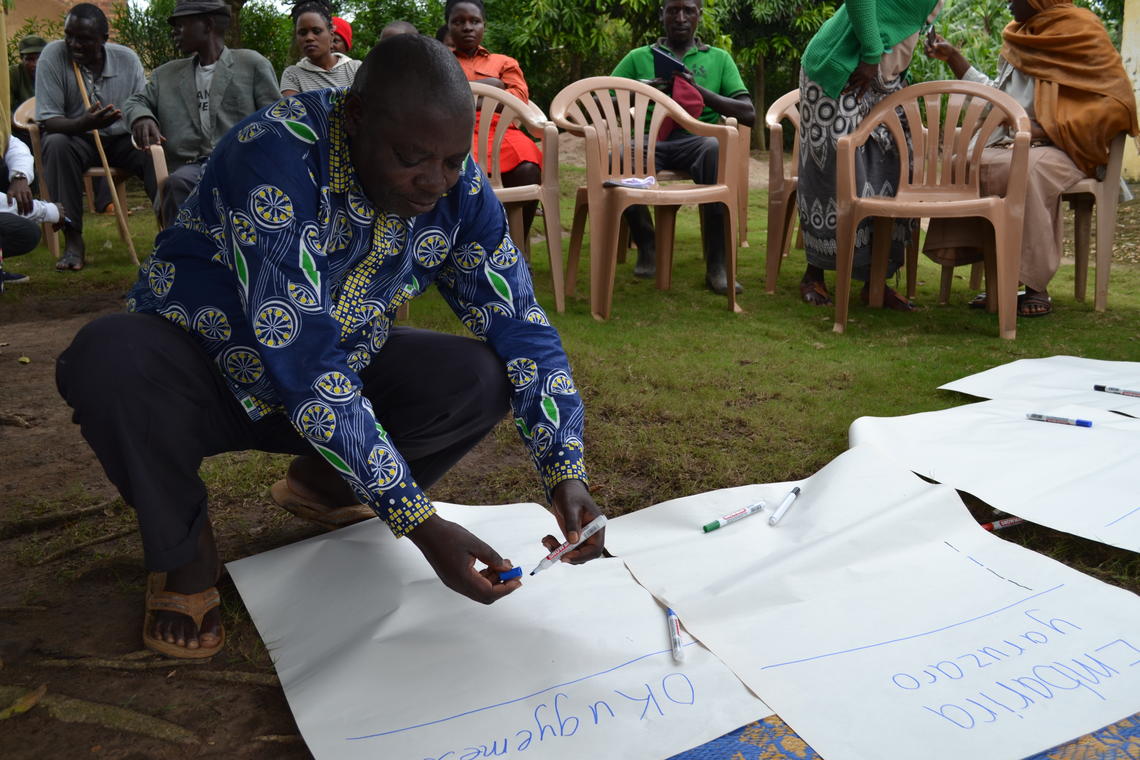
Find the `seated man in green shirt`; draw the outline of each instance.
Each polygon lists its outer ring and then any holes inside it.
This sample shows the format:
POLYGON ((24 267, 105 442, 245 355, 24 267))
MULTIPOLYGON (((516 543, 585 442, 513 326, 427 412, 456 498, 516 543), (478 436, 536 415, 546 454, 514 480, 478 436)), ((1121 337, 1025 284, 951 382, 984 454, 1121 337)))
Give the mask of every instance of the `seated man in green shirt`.
MULTIPOLYGON (((755 110, 737 67, 727 51, 702 44, 696 37, 702 9, 701 0, 665 0, 661 13, 665 36, 652 45, 637 48, 628 53, 613 70, 613 75, 646 81, 657 79, 651 49, 656 47, 684 63, 687 70, 685 75, 704 98, 704 109, 698 118, 714 124, 722 117, 734 117, 739 123, 752 127, 755 117, 755 110)), ((676 128, 666 140, 657 142, 655 161, 658 170, 685 170, 700 184, 715 184, 718 159, 718 144, 715 138, 697 136, 676 128)), ((725 260, 724 208, 720 203, 701 205, 706 265, 706 284, 714 293, 725 294, 728 287, 725 260)), ((634 206, 625 213, 638 253, 634 275, 647 278, 655 276, 655 252, 653 227, 646 206, 634 206)), ((652 83, 664 88, 671 85, 659 80, 652 83)), ((742 292, 741 285, 735 283, 736 292, 742 292)))

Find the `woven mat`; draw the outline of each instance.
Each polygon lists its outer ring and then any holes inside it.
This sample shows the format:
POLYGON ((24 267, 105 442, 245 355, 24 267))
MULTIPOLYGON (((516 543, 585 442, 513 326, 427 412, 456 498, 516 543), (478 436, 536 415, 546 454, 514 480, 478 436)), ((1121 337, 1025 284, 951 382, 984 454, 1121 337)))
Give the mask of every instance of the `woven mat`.
MULTIPOLYGON (((764 720, 752 723, 694 749, 674 756, 671 760, 815 760, 822 757, 802 740, 776 715, 764 720)), ((1140 757, 1140 712, 1130 717, 1068 743, 1032 756, 1025 760, 1122 760, 1140 757)))

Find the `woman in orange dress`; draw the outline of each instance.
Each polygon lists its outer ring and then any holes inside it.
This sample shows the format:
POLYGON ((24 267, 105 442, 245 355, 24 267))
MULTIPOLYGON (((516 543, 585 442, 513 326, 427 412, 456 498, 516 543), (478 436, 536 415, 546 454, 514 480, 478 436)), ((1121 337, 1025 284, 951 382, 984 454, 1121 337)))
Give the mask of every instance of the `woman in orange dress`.
MULTIPOLYGON (((529 91, 519 63, 509 56, 490 52, 482 45, 485 29, 484 7, 482 0, 449 0, 445 7, 445 19, 450 43, 461 66, 469 81, 483 83, 505 90, 525 103, 529 101, 529 91)), ((512 125, 505 133, 500 150, 503 186, 510 187, 541 183, 541 153, 537 145, 519 129, 512 125)), ((529 231, 537 206, 536 202, 528 203, 524 211, 524 229, 529 231)), ((486 154, 491 147, 473 145, 473 151, 486 154)), ((478 120, 475 125, 475 134, 479 134, 478 120)), ((492 123, 489 134, 494 134, 495 127, 492 123)))

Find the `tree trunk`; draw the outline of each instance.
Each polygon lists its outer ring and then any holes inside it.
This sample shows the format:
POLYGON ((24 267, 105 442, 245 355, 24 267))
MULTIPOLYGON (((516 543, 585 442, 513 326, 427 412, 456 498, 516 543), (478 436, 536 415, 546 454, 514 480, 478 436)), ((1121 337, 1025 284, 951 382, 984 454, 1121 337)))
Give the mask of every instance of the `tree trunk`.
POLYGON ((241 23, 240 25, 241 9, 247 0, 225 0, 231 11, 231 23, 225 34, 225 43, 228 47, 235 48, 242 48, 241 23))
POLYGON ((753 67, 753 100, 756 116, 752 136, 753 147, 763 151, 768 149, 767 144, 767 131, 764 124, 764 116, 767 111, 767 105, 765 97, 766 82, 764 57, 760 55, 753 67))

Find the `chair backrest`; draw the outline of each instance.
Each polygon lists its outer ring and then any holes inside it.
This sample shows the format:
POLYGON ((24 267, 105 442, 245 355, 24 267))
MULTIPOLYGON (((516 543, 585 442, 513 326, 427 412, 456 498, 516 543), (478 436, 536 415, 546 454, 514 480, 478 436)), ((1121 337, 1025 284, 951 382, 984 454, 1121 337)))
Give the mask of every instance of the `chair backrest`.
POLYGON ((23 130, 27 130, 29 125, 35 121, 35 98, 33 97, 22 102, 17 108, 13 114, 12 120, 15 127, 23 130))
MULTIPOLYGON (((603 178, 642 177, 656 174, 653 157, 660 128, 666 117, 672 118, 677 124, 691 132, 710 126, 696 120, 668 96, 651 86, 635 80, 622 77, 591 77, 572 83, 557 94, 550 105, 550 119, 561 128, 579 135, 596 135, 598 140, 586 140, 587 163, 599 167, 603 178)), ((732 131, 736 133, 735 120, 729 120, 732 131)))
POLYGON ((499 88, 476 82, 470 83, 476 114, 476 131, 473 143, 473 159, 485 170, 493 187, 502 188, 502 176, 500 153, 503 140, 508 128, 513 124, 521 125, 533 134, 541 136, 549 122, 545 118, 539 119, 540 109, 499 88))
POLYGON ((801 92, 797 89, 787 93, 776 100, 769 108, 765 116, 765 123, 769 131, 769 188, 781 189, 786 180, 796 177, 800 144, 799 125, 800 127, 799 102, 801 92), (791 175, 784 175, 784 153, 783 124, 785 120, 791 123, 794 133, 793 146, 791 156, 791 175))
MULTIPOLYGON (((920 196, 928 200, 954 200, 979 195, 980 157, 991 135, 1001 125, 1007 125, 1015 132, 1012 177, 1024 174, 1017 164, 1026 163, 1030 138, 1029 119, 1023 108, 1010 96, 992 87, 962 80, 940 80, 912 85, 896 92, 879 102, 852 133, 839 140, 839 182, 845 185, 849 198, 858 195, 854 187, 855 177, 843 155, 866 142, 877 129, 885 128, 902 155, 896 187, 898 198, 920 196)), ((1019 188, 1011 186, 1009 193, 1024 192, 1024 185, 1019 188)))

